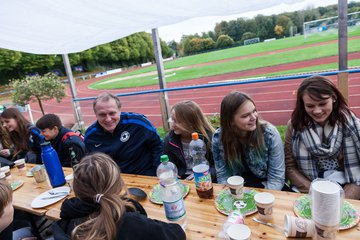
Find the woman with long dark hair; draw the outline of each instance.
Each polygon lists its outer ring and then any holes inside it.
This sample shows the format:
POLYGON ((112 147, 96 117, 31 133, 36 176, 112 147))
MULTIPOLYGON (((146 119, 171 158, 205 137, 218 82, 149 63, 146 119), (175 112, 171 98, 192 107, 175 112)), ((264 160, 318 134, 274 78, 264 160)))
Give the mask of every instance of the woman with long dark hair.
POLYGON ((311 181, 317 178, 324 178, 335 181, 342 185, 345 191, 345 198, 351 198, 360 199, 360 121, 349 108, 343 96, 333 83, 329 80, 320 76, 314 76, 306 79, 302 82, 298 88, 296 106, 289 121, 285 139, 286 173, 287 177, 296 188, 303 193, 307 193, 310 187, 311 181))
POLYGON ((84 157, 78 165, 74 172, 73 187, 76 198, 67 199, 63 202, 60 215, 61 219, 53 225, 54 235, 55 239, 67 239, 66 237, 76 240, 98 240, 129 239, 133 240, 152 239, 156 240, 179 239, 186 239, 185 234, 179 224, 170 224, 147 218, 145 211, 139 203, 129 199, 126 186, 121 177, 119 167, 108 155, 101 153, 95 153, 84 157))
POLYGON ((227 178, 234 175, 239 175, 243 177, 245 181, 245 186, 279 190, 283 189, 285 174, 285 170, 283 146, 280 136, 276 128, 268 122, 259 119, 258 113, 254 102, 249 96, 244 93, 238 92, 231 92, 221 101, 220 122, 221 127, 214 132, 212 147, 218 183, 226 183, 227 178))
POLYGON ((41 148, 40 144, 43 140, 39 130, 28 121, 17 108, 8 108, 2 112, 1 117, 2 122, 4 127, 8 132, 11 140, 14 145, 13 157, 11 158, 14 160, 25 158, 27 162, 41 164, 41 148))

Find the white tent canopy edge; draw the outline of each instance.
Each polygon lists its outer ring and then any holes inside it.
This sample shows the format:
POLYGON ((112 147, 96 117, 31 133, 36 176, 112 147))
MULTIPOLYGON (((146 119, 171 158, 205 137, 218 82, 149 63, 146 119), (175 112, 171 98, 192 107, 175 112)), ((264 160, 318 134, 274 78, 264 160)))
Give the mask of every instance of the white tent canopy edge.
POLYGON ((145 0, 104 0, 100 1, 82 0, 12 0, 10 1, 0 1, 0 48, 8 49, 37 54, 65 54, 79 52, 95 46, 113 41, 137 32, 173 24, 196 17, 211 16, 223 16, 269 8, 277 5, 301 2, 303 0, 221 0, 184 0, 180 1, 158 0, 151 1, 145 0))

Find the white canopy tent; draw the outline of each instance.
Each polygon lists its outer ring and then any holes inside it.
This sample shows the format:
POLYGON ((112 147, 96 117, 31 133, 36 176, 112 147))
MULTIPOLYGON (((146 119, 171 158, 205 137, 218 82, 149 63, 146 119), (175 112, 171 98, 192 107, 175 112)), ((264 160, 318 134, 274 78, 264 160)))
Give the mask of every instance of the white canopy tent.
POLYGON ((179 1, 159 0, 105 0, 99 1, 83 0, 5 0, 0 2, 0 48, 8 49, 38 54, 63 54, 79 52, 98 45, 116 40, 136 32, 148 30, 162 26, 174 24, 195 17, 232 15, 257 10, 264 9, 285 3, 290 4, 302 1, 300 0, 221 0, 183 0, 179 1))
MULTIPOLYGON (((158 0, 104 0, 100 1, 82 0, 6 0, 0 2, 0 48, 38 54, 63 54, 66 71, 71 84, 70 85, 73 98, 76 98, 76 90, 66 54, 82 51, 95 46, 113 41, 140 31, 144 31, 173 24, 196 17, 213 16, 223 16, 236 14, 268 8, 282 4, 291 4, 300 2, 304 0, 221 0, 184 0, 180 1, 158 0)), ((82 126, 80 106, 74 101, 74 110, 78 123, 82 126)))

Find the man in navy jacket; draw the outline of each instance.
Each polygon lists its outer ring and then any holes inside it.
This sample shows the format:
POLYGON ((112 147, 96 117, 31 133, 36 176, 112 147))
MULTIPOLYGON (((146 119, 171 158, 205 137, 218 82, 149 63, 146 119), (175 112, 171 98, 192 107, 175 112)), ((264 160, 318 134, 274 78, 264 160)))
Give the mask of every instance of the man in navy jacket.
POLYGON ((120 111, 121 107, 121 102, 117 97, 109 93, 101 93, 93 104, 93 108, 97 121, 88 128, 85 135, 85 144, 87 152, 102 152, 111 156, 119 166, 123 173, 138 174, 152 176, 156 176, 156 169, 160 162, 160 158, 163 148, 162 141, 157 132, 155 127, 151 123, 145 116, 140 114, 120 111))

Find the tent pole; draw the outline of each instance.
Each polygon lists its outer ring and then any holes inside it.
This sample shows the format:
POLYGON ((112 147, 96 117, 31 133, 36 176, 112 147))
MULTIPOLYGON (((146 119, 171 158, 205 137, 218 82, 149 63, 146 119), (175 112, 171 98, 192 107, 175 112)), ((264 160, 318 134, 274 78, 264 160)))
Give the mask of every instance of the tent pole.
MULTIPOLYGON (((339 60, 338 58, 339 64, 339 71, 346 70, 348 69, 348 64, 347 59, 348 61, 347 44, 348 37, 347 24, 347 0, 338 0, 338 48, 339 60)), ((348 81, 348 74, 347 72, 343 72, 338 74, 338 85, 339 89, 343 95, 347 102, 348 102, 349 98, 348 81)))
MULTIPOLYGON (((156 60, 158 76, 160 89, 162 89, 166 88, 166 81, 164 73, 163 60, 161 50, 160 40, 157 28, 153 28, 155 29, 152 29, 152 35, 154 47, 155 59, 156 60)), ((170 129, 168 120, 170 115, 169 112, 169 108, 167 92, 161 92, 160 94, 159 92, 160 102, 161 112, 163 127, 165 131, 169 131, 169 129, 170 129)))
MULTIPOLYGON (((72 96, 72 100, 76 98, 77 98, 76 88, 72 72, 69 59, 68 54, 62 54, 62 56, 65 68, 66 74, 68 78, 70 85, 71 92, 72 96)), ((83 123, 81 112, 79 103, 75 101, 72 101, 73 105, 74 112, 77 123, 79 129, 82 130, 84 129, 84 121, 83 123)))

